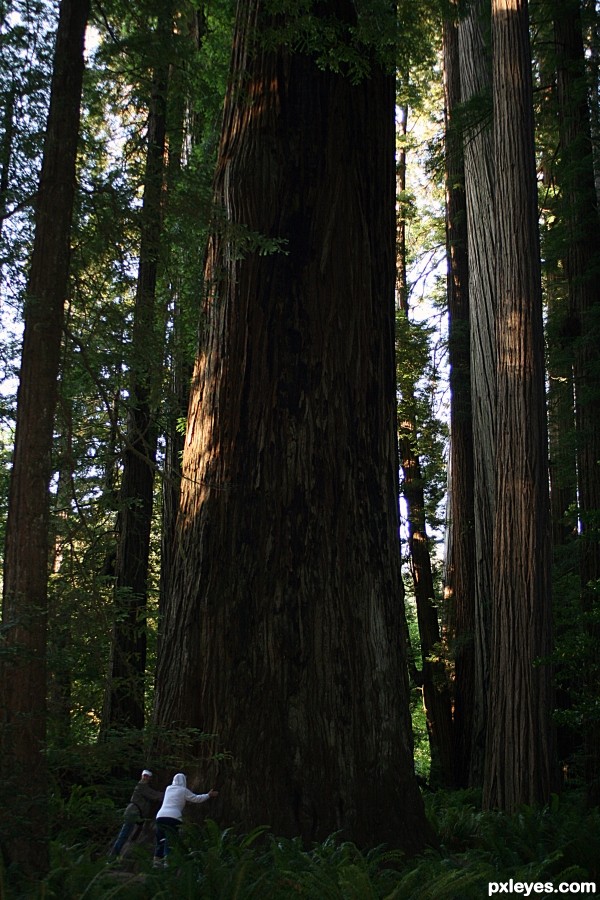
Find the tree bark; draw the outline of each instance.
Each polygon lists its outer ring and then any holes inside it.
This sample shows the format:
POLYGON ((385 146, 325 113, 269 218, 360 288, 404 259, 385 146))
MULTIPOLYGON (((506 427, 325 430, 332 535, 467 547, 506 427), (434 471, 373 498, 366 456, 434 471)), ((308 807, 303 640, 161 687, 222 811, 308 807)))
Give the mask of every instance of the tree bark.
POLYGON ((553 761, 551 672, 548 660, 551 649, 551 583, 547 440, 542 304, 528 10, 526 0, 492 0, 494 79, 494 108, 496 181, 496 289, 498 301, 496 334, 497 354, 497 430, 494 592, 490 678, 491 685, 484 792, 484 806, 514 812, 521 804, 542 804, 548 800, 552 782, 553 761))
POLYGON ((452 700, 453 704, 453 754, 454 784, 465 788, 469 784, 473 749, 475 694, 475 554, 473 473, 475 469, 470 374, 469 277, 467 219, 464 164, 461 135, 454 116, 461 99, 459 64, 458 25, 447 17, 444 23, 444 73, 446 116, 446 235, 448 266, 447 292, 448 300, 448 348, 450 372, 450 435, 448 493, 448 514, 444 606, 448 641, 453 662, 452 700))
MULTIPOLYGON (((233 754, 221 795, 229 816, 245 826, 267 822, 276 833, 318 840, 337 830, 363 845, 385 841, 417 852, 430 837, 414 775, 401 605, 394 351, 394 80, 376 66, 357 85, 284 46, 268 51, 259 38, 271 22, 257 0, 239 2, 232 79, 227 99, 215 190, 224 219, 209 252, 206 336, 195 369, 184 457, 184 484, 178 524, 178 564, 158 671, 156 711, 159 725, 182 722, 218 735, 219 745, 233 754), (255 235, 283 244, 263 250, 255 235)), ((354 20, 354 4, 333 0, 318 7, 344 30, 354 20)))
POLYGON ((2 841, 7 860, 28 873, 44 871, 48 866, 47 789, 45 748, 47 693, 46 651, 47 631, 47 587, 49 556, 49 485, 52 472, 51 456, 65 297, 68 291, 70 233, 75 189, 76 153, 79 128, 83 67, 84 36, 89 10, 88 0, 61 0, 50 103, 35 220, 35 236, 27 292, 13 464, 10 486, 4 577, 2 670, 0 680, 0 711, 2 722, 0 762, 5 801, 2 819, 2 841))
POLYGON ((481 111, 464 136, 465 183, 469 248, 469 300, 470 322, 471 389, 474 455, 474 506, 475 568, 474 653, 473 742, 470 754, 470 785, 480 786, 483 778, 487 716, 487 695, 489 688, 489 661, 494 513, 495 465, 495 348, 494 344, 495 312, 494 258, 495 250, 494 215, 494 161, 490 112, 486 108, 491 88, 489 25, 489 0, 473 0, 466 17, 459 22, 459 43, 462 102, 477 103, 481 111))
MULTIPOLYGON (((177 514, 179 506, 181 482, 181 463, 185 439, 180 428, 180 421, 185 418, 189 402, 192 371, 192 359, 188 349, 189 343, 186 333, 186 325, 190 315, 187 308, 196 309, 195 282, 186 292, 181 267, 187 265, 187 256, 181 259, 181 252, 168 263, 171 274, 171 320, 167 335, 166 352, 169 382, 164 420, 166 424, 165 433, 164 470, 162 490, 162 515, 159 602, 159 620, 163 620, 174 563, 174 544, 177 514)), ((177 190, 182 170, 184 147, 196 148, 202 132, 202 114, 194 110, 193 98, 189 96, 189 74, 173 71, 170 78, 171 113, 168 146, 167 199, 177 190), (177 83, 178 73, 183 83, 177 83)), ((200 52, 208 27, 205 5, 191 11, 183 24, 182 33, 186 34, 195 50, 200 52)), ((201 229, 203 224, 200 218, 195 224, 201 229)), ((209 226, 208 213, 204 227, 209 226)), ((196 322, 197 311, 191 316, 196 322)))

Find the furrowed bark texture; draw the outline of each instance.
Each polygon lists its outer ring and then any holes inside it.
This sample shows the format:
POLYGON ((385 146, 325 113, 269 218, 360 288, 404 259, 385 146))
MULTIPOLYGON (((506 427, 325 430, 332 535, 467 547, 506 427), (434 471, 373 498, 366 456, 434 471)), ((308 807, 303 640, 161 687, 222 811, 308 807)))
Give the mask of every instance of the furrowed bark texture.
POLYGON ((470 754, 470 785, 481 786, 483 776, 489 681, 489 657, 492 581, 493 531, 494 526, 495 368, 494 324, 496 304, 494 278, 495 239, 494 228, 494 165, 491 117, 484 110, 491 87, 489 24, 489 0, 474 0, 467 15, 459 24, 459 43, 462 102, 478 101, 480 113, 464 136, 464 159, 469 245, 469 293, 471 392, 474 448, 474 533, 475 543, 474 678, 475 687, 472 715, 473 738, 470 754))
POLYGON ((25 322, 18 396, 15 442, 8 509, 2 614, 3 638, 2 668, 0 672, 0 719, 1 723, 0 770, 5 796, 0 834, 6 859, 28 873, 44 871, 48 864, 47 787, 45 747, 47 700, 46 644, 47 640, 47 583, 49 572, 49 485, 52 472, 51 457, 65 298, 68 290, 70 232, 75 186, 75 174, 83 68, 84 37, 89 8, 88 0, 63 0, 60 7, 51 95, 35 220, 35 235, 24 315, 25 322))
POLYGON ((550 714, 552 707, 550 666, 536 662, 547 658, 551 648, 551 624, 547 437, 544 386, 544 358, 536 177, 534 155, 531 71, 527 3, 513 0, 492 0, 493 31, 496 186, 497 384, 498 395, 495 535, 490 708, 484 788, 484 805, 513 812, 522 804, 546 803, 550 789, 552 750, 550 714))
POLYGON ((458 26, 447 18, 444 23, 444 77, 446 110, 446 186, 448 281, 448 345, 451 395, 448 494, 448 519, 444 605, 447 636, 453 661, 453 764, 455 785, 465 787, 469 785, 473 750, 475 694, 475 551, 473 474, 474 470, 473 430, 470 375, 469 274, 464 159, 461 136, 455 123, 455 113, 461 101, 459 63, 458 26))
MULTIPOLYGON (((217 775, 228 817, 247 824, 268 823, 277 833, 317 840, 338 829, 363 844, 385 841, 417 851, 428 836, 413 770, 402 625, 398 535, 394 346, 394 82, 380 71, 356 84, 282 48, 269 53, 251 40, 260 3, 239 3, 233 84, 227 101, 216 188, 226 219, 211 248, 207 274, 211 282, 206 340, 195 371, 185 451, 177 568, 158 670, 157 715, 158 723, 183 722, 216 734, 233 756, 231 767, 217 775), (285 242, 281 252, 260 253, 253 249, 245 228, 285 242)), ((352 4, 331 1, 322 7, 341 21, 352 14, 352 4)))

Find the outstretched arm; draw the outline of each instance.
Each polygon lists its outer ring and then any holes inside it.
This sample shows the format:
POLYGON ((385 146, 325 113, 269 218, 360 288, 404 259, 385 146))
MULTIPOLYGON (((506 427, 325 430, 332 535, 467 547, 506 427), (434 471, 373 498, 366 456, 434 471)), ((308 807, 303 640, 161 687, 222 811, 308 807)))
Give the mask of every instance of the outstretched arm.
POLYGON ((202 803, 217 796, 218 796, 218 791, 211 789, 208 793, 198 794, 188 791, 186 798, 187 802, 196 803, 202 803))

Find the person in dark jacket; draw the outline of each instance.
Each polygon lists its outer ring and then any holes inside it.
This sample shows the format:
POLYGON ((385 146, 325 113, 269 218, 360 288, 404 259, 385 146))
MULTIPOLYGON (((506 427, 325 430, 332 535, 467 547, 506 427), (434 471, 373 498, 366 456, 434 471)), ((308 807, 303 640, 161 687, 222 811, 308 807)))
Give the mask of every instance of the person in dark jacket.
POLYGON ((145 768, 141 774, 140 781, 136 784, 128 805, 125 810, 123 824, 115 842, 109 854, 109 860, 118 858, 126 842, 136 827, 140 828, 144 820, 149 818, 154 803, 162 799, 165 794, 150 787, 150 781, 152 777, 152 772, 145 768))

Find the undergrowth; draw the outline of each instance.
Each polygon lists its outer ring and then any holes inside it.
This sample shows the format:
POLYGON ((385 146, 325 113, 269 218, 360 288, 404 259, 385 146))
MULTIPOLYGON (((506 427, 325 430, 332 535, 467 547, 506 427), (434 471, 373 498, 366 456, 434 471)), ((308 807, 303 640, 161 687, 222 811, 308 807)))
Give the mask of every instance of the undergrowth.
POLYGON ((130 857, 115 867, 105 864, 107 842, 103 833, 93 838, 92 822, 100 823, 106 816, 106 802, 94 794, 78 791, 65 801, 62 822, 52 843, 52 868, 43 883, 16 885, 14 873, 0 872, 0 897, 7 900, 91 900, 163 898, 167 900, 289 900, 296 897, 311 900, 477 900, 487 897, 490 882, 536 882, 539 886, 531 897, 557 890, 560 884, 600 881, 600 810, 586 810, 576 796, 555 797, 549 806, 540 810, 524 808, 514 816, 482 811, 475 792, 437 792, 425 796, 427 814, 440 840, 440 847, 413 859, 406 859, 401 852, 380 847, 366 851, 335 835, 307 850, 298 839, 280 839, 261 827, 247 835, 220 827, 210 819, 201 827, 187 826, 165 869, 152 868, 152 845, 133 846, 130 857))

